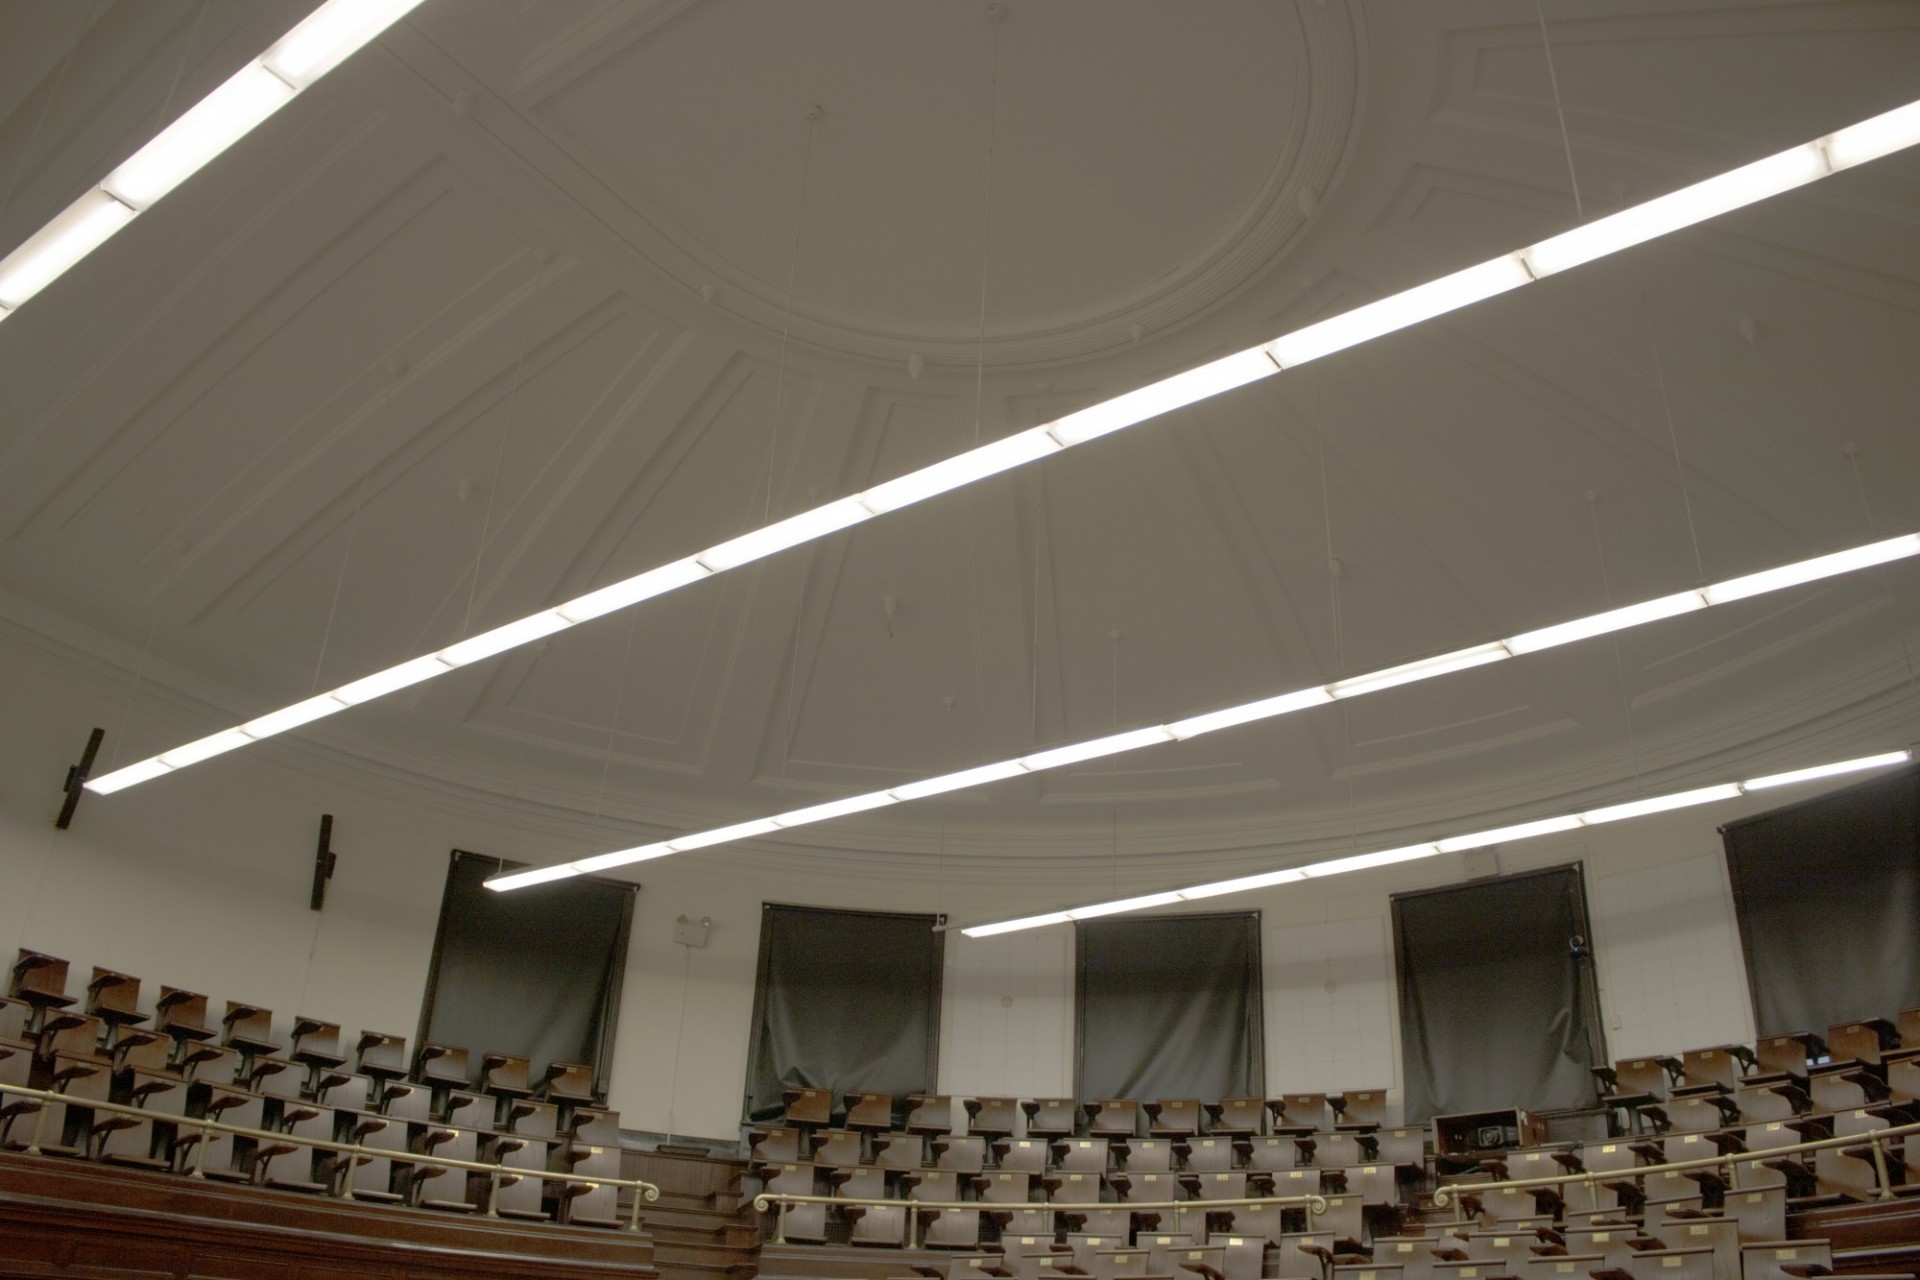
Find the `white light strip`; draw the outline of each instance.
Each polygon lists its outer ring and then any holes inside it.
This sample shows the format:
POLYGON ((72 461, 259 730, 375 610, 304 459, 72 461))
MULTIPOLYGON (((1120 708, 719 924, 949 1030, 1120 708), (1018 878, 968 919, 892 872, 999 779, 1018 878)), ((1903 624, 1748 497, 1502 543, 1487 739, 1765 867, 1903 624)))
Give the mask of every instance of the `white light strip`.
MULTIPOLYGON (((1028 429, 720 544, 686 559, 638 575, 550 609, 572 624, 669 592, 699 579, 811 541, 868 519, 1033 463, 1068 448, 1262 379, 1286 368, 1351 347, 1520 286, 1529 280, 1612 253, 1920 141, 1920 102, 1575 229, 1552 239, 1403 291, 1033 428, 1028 429)), ((30 242, 0 264, 0 308, 20 305, 8 288, 9 273, 38 271, 33 261, 14 263, 34 245, 30 242)), ((357 0, 370 11, 404 0, 357 0)), ((114 790, 159 775, 119 779, 114 790)), ((1488 653, 1480 661, 1496 661, 1507 654, 1488 653)))
MULTIPOLYGON (((599 870, 880 807, 992 783, 1025 774, 1191 738, 1206 733, 1435 677, 1707 607, 1714 598, 1740 599, 1920 553, 1920 534, 1909 534, 1736 579, 1711 587, 1631 605, 1493 642, 1161 725, 1150 726, 932 778, 752 822, 620 852, 597 855, 590 870, 599 870), (1765 581, 1760 589, 1721 594, 1723 587, 1765 581)), ((1440 853, 1542 832, 1496 832, 1450 838, 1440 853)), ((509 889, 521 882, 510 876, 486 882, 490 888, 509 889)))
POLYGON ((1578 829, 1582 827, 1736 798, 1751 790, 1908 763, 1912 753, 1902 750, 1734 783, 1727 783, 1455 837, 1380 852, 1359 854, 1267 873, 1000 922, 963 927, 959 932, 977 938, 1266 888, 1281 884, 1369 869, 1460 851, 1578 829))
POLYGON ((133 220, 288 103, 302 91, 419 4, 422 0, 327 0, 283 38, 188 109, 103 179, 0 261, 0 321, 133 220))

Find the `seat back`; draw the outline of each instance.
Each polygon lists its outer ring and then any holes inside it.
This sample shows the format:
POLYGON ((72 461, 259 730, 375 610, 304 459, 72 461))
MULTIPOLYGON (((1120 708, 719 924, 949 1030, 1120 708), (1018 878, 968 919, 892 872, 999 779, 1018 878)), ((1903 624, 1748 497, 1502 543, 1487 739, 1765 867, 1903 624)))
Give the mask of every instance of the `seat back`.
POLYGON ((951 1095, 912 1094, 907 1097, 909 1108, 904 1125, 906 1131, 918 1134, 947 1133, 953 1130, 953 1112, 951 1095))
POLYGON ((848 1128, 886 1130, 892 1128, 893 1114, 893 1096, 888 1093, 850 1093, 845 1099, 847 1110, 845 1124, 848 1128))
MULTIPOLYGON (((1028 1118, 1026 1131, 1029 1136, 1070 1136, 1076 1131, 1077 1107, 1072 1098, 1037 1098, 1023 1101, 1018 1105, 1028 1118)), ((973 1131, 983 1131, 984 1105, 982 1115, 974 1121, 971 1127, 973 1131)), ((983 1104, 990 1100, 982 1099, 983 1104)))
POLYGON ((1233 1139, 1226 1137, 1197 1137, 1189 1139, 1185 1145, 1184 1162, 1186 1168, 1191 1171, 1200 1172, 1229 1170, 1234 1167, 1235 1144, 1233 1139))
POLYGON ((1334 1109, 1337 1126, 1358 1127, 1379 1127, 1387 1124, 1386 1105, 1386 1091, 1382 1089, 1345 1090, 1340 1095, 1329 1095, 1328 1104, 1334 1109))

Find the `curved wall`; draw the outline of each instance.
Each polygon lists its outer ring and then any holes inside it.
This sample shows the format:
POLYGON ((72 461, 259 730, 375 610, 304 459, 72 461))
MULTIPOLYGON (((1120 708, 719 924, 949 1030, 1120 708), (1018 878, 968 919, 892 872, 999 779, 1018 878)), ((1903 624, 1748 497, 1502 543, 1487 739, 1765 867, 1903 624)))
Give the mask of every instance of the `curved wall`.
MULTIPOLYGON (((487 849, 551 837, 556 821, 505 802, 427 793, 331 762, 260 752, 140 790, 138 803, 88 796, 68 833, 52 830, 59 779, 93 723, 117 724, 134 704, 125 685, 15 629, 0 637, 0 699, 11 709, 0 764, 0 940, 141 975, 150 1001, 161 982, 268 1005, 282 1019, 307 1011, 359 1027, 414 1033, 449 848, 487 849), (333 812, 340 865, 323 914, 306 909, 315 823, 320 812, 333 812)), ((810 861, 711 857, 643 866, 611 1097, 627 1128, 723 1139, 734 1134, 744 1080, 760 903, 774 901, 949 912, 959 920, 1006 913, 1009 887, 970 880, 935 859, 920 882, 818 873, 810 861), (713 918, 709 947, 689 950, 670 941, 679 914, 713 918)), ((1731 807, 1502 847, 1494 860, 1502 871, 1581 860, 1588 879, 1610 1053, 1616 1056, 1751 1038, 1750 1009, 1715 826, 1742 809, 1731 807)), ((1461 855, 1218 903, 1263 912, 1269 1091, 1398 1085, 1398 1051, 1388 921, 1389 892, 1455 882, 1488 868, 1461 855)), ((1051 1093, 1071 1090, 1072 935, 1056 928, 996 939, 949 938, 939 1087, 952 1093, 1051 1093)), ((1015 888, 1014 898, 1051 902, 1052 887, 1015 888)))

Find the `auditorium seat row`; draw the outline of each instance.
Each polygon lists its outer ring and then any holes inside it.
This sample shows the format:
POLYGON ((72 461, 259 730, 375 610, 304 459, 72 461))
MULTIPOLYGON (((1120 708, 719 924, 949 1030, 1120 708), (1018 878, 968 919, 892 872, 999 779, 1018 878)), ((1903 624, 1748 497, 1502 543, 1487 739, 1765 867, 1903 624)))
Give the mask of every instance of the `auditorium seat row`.
POLYGON ((229 1000, 217 1025, 209 1022, 207 996, 163 986, 150 1014, 139 1007, 139 979, 96 967, 82 999, 67 992, 68 964, 57 958, 23 949, 14 964, 0 1010, 0 1082, 60 1094, 58 1102, 0 1094, 0 1147, 183 1173, 231 1182, 466 1213, 489 1210, 519 1219, 617 1227, 616 1187, 529 1177, 532 1170, 619 1178, 618 1114, 593 1106, 592 1072, 584 1066, 556 1062, 534 1077, 525 1058, 429 1044, 409 1059, 405 1037, 368 1030, 348 1044, 338 1024, 299 1016, 282 1044, 270 1010, 229 1000), (411 1159, 423 1155, 491 1166, 472 1171, 411 1159), (316 1140, 368 1148, 358 1156, 305 1145, 316 1140), (195 1124, 202 1119, 270 1136, 229 1135, 195 1124), (100 1103, 136 1108, 139 1115, 105 1109, 100 1103))
POLYGON ((768 1192, 901 1202, 788 1206, 778 1227, 784 1239, 958 1250, 949 1263, 911 1268, 922 1274, 1037 1280, 1044 1273, 1091 1277, 1246 1280, 1807 1280, 1833 1264, 1827 1241, 1787 1239, 1787 1210, 1920 1192, 1906 1171, 1920 1168, 1920 1134, 1873 1135, 1920 1121, 1920 1010, 1808 1034, 1768 1037, 1755 1046, 1716 1046, 1596 1067, 1607 1136, 1554 1144, 1523 1117, 1497 1149, 1465 1150, 1436 1141, 1458 1117, 1439 1117, 1432 1128, 1387 1128, 1383 1105, 1374 1124, 1341 1124, 1349 1108, 1328 1106, 1325 1129, 1292 1125, 1313 1095, 1291 1095, 1238 1111, 1270 1120, 1272 1132, 1186 1130, 1187 1117, 1233 1115, 1228 1103, 1182 1108, 1117 1101, 963 1099, 966 1123, 945 1123, 952 1099, 915 1094, 899 1115, 884 1094, 844 1098, 845 1128, 826 1127, 837 1110, 824 1091, 793 1091, 785 1123, 750 1129, 752 1163, 768 1192), (1217 1204, 1246 1197, 1293 1197, 1319 1190, 1328 1200, 1324 1215, 1302 1206, 1217 1204), (1767 1152, 1829 1137, 1843 1140, 1812 1152, 1767 1152), (1173 1111, 1181 1132, 1155 1136, 1152 1124, 1173 1111), (1690 1160, 1716 1163, 1679 1171, 1652 1167, 1690 1160), (1527 1179, 1558 1179, 1556 1186, 1508 1187, 1527 1179))

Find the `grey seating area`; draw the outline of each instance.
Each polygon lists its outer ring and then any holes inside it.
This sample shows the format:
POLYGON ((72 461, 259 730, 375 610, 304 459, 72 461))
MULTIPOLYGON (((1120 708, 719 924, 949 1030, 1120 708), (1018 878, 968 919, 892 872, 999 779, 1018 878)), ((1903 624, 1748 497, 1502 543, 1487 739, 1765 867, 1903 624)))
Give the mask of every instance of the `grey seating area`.
POLYGON ((789 1242, 904 1249, 900 1274, 1028 1280, 1046 1273, 1114 1280, 1671 1280, 1803 1280, 1829 1274, 1913 1279, 1908 1272, 1877 1273, 1835 1255, 1831 1240, 1790 1236, 1790 1215, 1920 1194, 1920 1134, 1874 1140, 1875 1131, 1920 1122, 1920 1009, 1746 1045, 1704 1045, 1595 1067, 1597 1107, 1562 1119, 1560 1141, 1520 1109, 1396 1127, 1381 1088, 1232 1099, 902 1099, 911 1127, 854 1130, 790 1122, 750 1131, 751 1149, 767 1190, 884 1199, 899 1206, 818 1205, 788 1210, 781 1235, 789 1242), (1324 1213, 1297 1206, 1232 1204, 1244 1198, 1322 1195, 1324 1213), (1766 1152, 1828 1137, 1844 1140, 1814 1152, 1766 1152), (1687 1160, 1715 1163, 1676 1171, 1654 1167, 1687 1160), (952 1250, 949 1260, 928 1262, 924 1250, 952 1250), (989 1116, 985 1133, 968 1121, 989 1116))
POLYGON ((614 1188, 530 1177, 541 1171, 620 1177, 618 1115, 595 1106, 591 1069, 573 1064, 543 1064, 536 1075, 523 1057, 457 1046, 423 1045, 410 1055, 403 1036, 375 1031, 346 1034, 338 1024, 310 1016, 278 1017, 265 1007, 164 986, 143 1004, 139 978, 96 968, 83 988, 62 959, 22 949, 11 968, 0 1006, 0 1082, 58 1094, 58 1102, 0 1093, 0 1150, 25 1151, 295 1192, 460 1213, 608 1227, 623 1226, 614 1188), (466 1170, 422 1163, 423 1155, 481 1163, 489 1170, 466 1170), (205 1128, 199 1120, 262 1131, 265 1136, 230 1135, 205 1128), (315 1140, 365 1147, 359 1156, 306 1145, 315 1140), (138 1114, 105 1110, 100 1103, 134 1108, 138 1114))

